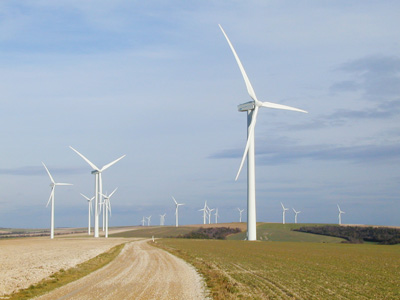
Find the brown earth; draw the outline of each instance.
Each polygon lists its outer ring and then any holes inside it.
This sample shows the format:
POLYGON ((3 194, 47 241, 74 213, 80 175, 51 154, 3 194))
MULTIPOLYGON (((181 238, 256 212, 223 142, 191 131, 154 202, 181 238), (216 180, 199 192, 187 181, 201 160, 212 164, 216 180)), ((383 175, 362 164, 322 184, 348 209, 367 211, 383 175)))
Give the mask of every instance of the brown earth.
POLYGON ((194 299, 206 299, 204 285, 202 280, 193 267, 182 260, 160 249, 149 245, 148 240, 142 240, 126 244, 119 256, 106 266, 92 273, 85 277, 64 286, 36 299, 44 300, 49 299, 130 299, 183 299, 187 300, 194 299))

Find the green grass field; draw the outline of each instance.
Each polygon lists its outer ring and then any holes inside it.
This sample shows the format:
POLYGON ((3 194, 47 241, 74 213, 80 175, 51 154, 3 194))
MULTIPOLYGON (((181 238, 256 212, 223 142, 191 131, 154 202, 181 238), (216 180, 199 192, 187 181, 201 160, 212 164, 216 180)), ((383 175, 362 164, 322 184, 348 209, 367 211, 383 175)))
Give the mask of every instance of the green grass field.
POLYGON ((204 276, 214 299, 400 299, 400 245, 390 246, 362 244, 280 242, 252 242, 229 240, 206 240, 162 239, 157 244, 194 265, 204 276))
POLYGON ((197 228, 182 226, 178 227, 172 226, 155 226, 153 227, 145 227, 133 230, 122 232, 110 235, 110 237, 125 237, 123 238, 138 237, 150 238, 153 236, 156 238, 162 238, 175 237, 181 234, 185 234, 191 232, 197 228))
MULTIPOLYGON (((339 243, 345 240, 344 239, 333 237, 311 234, 300 232, 292 231, 292 229, 296 229, 305 226, 312 226, 327 225, 325 224, 291 224, 269 223, 260 223, 257 227, 257 240, 264 241, 271 241, 294 242, 306 242, 329 243, 339 243)), ((246 236, 246 231, 238 234, 234 235, 228 237, 229 240, 244 240, 246 236)))

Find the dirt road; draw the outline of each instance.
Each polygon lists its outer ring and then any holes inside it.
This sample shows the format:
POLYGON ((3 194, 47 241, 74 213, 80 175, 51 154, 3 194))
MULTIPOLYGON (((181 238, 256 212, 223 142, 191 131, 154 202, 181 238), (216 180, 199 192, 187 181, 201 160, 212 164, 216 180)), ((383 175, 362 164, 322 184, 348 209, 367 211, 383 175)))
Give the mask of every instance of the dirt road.
POLYGON ((160 249, 151 246, 145 241, 137 241, 126 244, 120 255, 109 264, 103 268, 79 280, 62 287, 36 299, 49 299, 53 300, 76 299, 177 299, 205 299, 204 284, 200 277, 192 267, 182 260, 160 249))

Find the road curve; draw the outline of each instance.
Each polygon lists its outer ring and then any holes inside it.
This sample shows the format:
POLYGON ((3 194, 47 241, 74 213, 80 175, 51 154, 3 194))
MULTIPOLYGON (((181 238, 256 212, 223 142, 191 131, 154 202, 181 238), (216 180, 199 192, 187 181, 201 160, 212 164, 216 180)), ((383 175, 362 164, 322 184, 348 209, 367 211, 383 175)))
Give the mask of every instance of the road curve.
POLYGON ((49 299, 53 300, 76 299, 166 299, 206 299, 204 289, 204 284, 200 277, 196 272, 194 268, 182 260, 158 248, 153 247, 148 244, 148 239, 127 243, 119 256, 106 266, 76 281, 66 285, 36 299, 49 299))

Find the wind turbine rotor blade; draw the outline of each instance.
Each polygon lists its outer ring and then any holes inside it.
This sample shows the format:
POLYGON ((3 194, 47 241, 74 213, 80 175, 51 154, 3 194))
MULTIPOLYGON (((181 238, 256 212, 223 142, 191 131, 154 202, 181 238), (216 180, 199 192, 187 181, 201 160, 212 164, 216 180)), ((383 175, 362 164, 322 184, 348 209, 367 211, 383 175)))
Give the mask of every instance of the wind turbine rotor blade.
POLYGON ((115 193, 118 188, 119 187, 115 188, 113 192, 108 196, 108 198, 112 198, 110 197, 115 193))
POLYGON ((100 171, 101 171, 101 172, 105 170, 119 161, 125 157, 127 155, 124 155, 122 156, 108 164, 104 166, 103 167, 100 171))
POLYGON ((255 94, 254 90, 247 75, 243 66, 233 46, 225 32, 220 24, 219 25, 219 26, 227 41, 232 51, 240 70, 244 79, 247 89, 248 93, 253 100, 258 101, 255 94))
POLYGON ((89 201, 91 201, 91 199, 84 195, 85 194, 80 193, 83 197, 89 201))
POLYGON ((171 196, 176 205, 178 205, 178 203, 177 202, 173 196, 171 196))
POLYGON ((55 182, 53 178, 45 164, 42 162, 42 163, 48 174, 50 178, 52 183, 54 184, 55 182))
POLYGON ((55 185, 60 186, 71 186, 74 184, 64 183, 55 183, 55 185))
POLYGON ((300 109, 289 106, 279 104, 268 102, 262 102, 261 105, 263 107, 277 109, 288 110, 301 112, 305 113, 309 113, 307 111, 300 109))
POLYGON ((254 137, 254 130, 257 118, 258 112, 258 106, 256 106, 253 112, 251 123, 249 127, 250 127, 248 133, 248 137, 246 145, 241 162, 238 172, 236 176, 235 181, 237 180, 243 167, 244 163, 245 160, 248 153, 248 148, 249 150, 250 143, 254 137))
POLYGON ((54 190, 55 190, 54 186, 53 186, 51 191, 49 199, 46 205, 47 208, 51 200, 54 195, 54 190))
POLYGON ((98 167, 90 161, 83 155, 75 149, 73 147, 69 146, 74 152, 75 152, 90 165, 94 170, 99 171, 100 171, 98 167))

